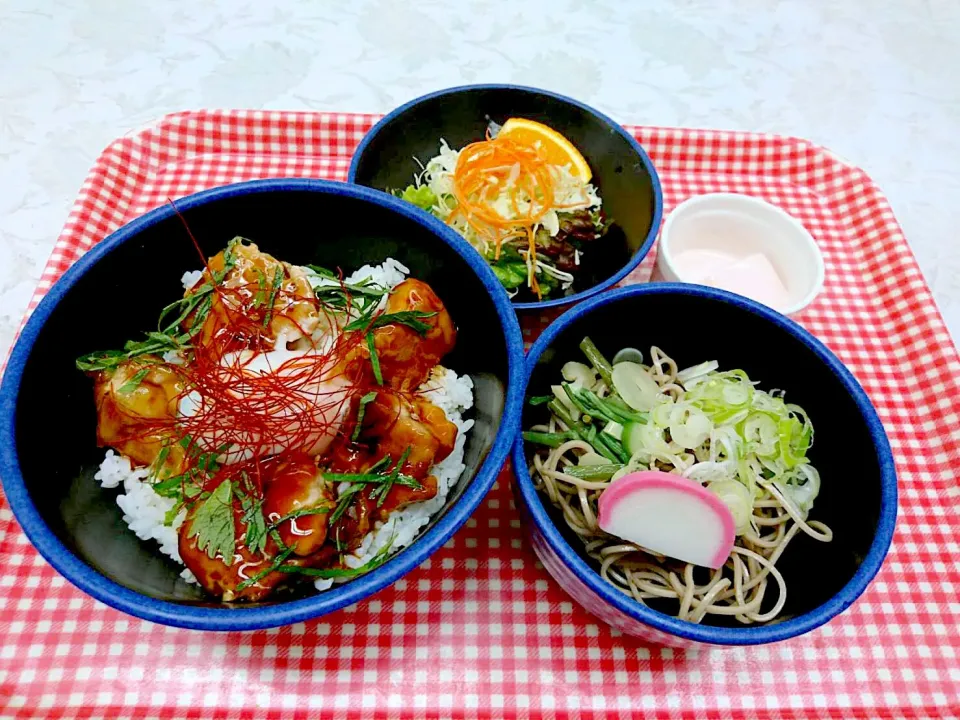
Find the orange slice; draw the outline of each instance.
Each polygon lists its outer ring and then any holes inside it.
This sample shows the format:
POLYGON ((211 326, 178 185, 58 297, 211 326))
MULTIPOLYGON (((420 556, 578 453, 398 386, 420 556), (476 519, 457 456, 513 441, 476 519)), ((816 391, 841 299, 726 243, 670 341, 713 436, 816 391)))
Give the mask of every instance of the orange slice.
POLYGON ((503 125, 498 136, 506 137, 519 144, 530 146, 538 146, 541 155, 548 163, 563 166, 569 165, 572 174, 587 182, 591 179, 592 173, 588 163, 574 145, 560 133, 545 125, 532 120, 521 118, 510 118, 503 125))

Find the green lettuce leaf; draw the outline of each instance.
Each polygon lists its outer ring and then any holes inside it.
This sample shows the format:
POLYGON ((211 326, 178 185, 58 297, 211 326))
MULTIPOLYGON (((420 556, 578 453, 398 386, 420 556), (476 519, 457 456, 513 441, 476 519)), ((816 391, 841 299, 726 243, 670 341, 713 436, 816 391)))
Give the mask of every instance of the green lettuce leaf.
POLYGON ((400 195, 401 199, 411 203, 422 209, 429 211, 433 207, 438 204, 438 199, 435 193, 426 185, 418 187, 410 184, 400 195))

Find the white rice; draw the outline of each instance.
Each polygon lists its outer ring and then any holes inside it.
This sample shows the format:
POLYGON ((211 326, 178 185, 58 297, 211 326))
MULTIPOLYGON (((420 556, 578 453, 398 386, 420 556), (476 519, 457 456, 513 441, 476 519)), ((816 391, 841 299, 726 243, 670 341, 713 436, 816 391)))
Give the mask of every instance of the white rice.
MULTIPOLYGON (((448 419, 458 427, 458 434, 453 452, 445 460, 431 468, 431 472, 438 480, 438 492, 435 498, 408 506, 391 514, 385 523, 378 522, 375 527, 363 540, 359 548, 343 560, 351 568, 362 567, 389 543, 391 553, 410 545, 435 513, 444 506, 450 489, 456 482, 465 466, 463 462, 466 435, 475 421, 463 419, 463 414, 473 406, 473 383, 469 376, 459 376, 452 370, 438 366, 420 390, 425 397, 444 411, 448 419)), ((164 525, 164 517, 175 505, 175 500, 157 495, 147 480, 148 468, 134 468, 129 459, 109 449, 95 477, 105 489, 122 487, 124 492, 117 496, 117 503, 124 513, 123 520, 142 541, 157 541, 161 552, 182 565, 178 547, 178 529, 184 520, 187 511, 181 510, 170 526, 164 525)), ((355 283, 367 278, 390 290, 404 280, 409 270, 395 259, 388 259, 379 266, 364 266, 346 278, 346 282, 355 283)), ((201 271, 184 273, 182 280, 185 289, 192 287, 200 279, 201 271)), ((328 590, 335 580, 319 579, 314 582, 318 591, 328 590)), ((184 569, 180 576, 191 583, 197 581, 189 569, 184 569)), ((169 362, 182 362, 182 357, 170 357, 169 362)))
POLYGON ((393 258, 387 258, 382 264, 375 266, 367 265, 363 266, 346 278, 345 282, 349 284, 355 284, 365 279, 370 279, 376 284, 386 288, 392 289, 401 283, 409 273, 409 269, 393 258))
MULTIPOLYGON (((169 526, 164 524, 165 515, 176 505, 176 500, 158 495, 146 480, 149 473, 148 468, 134 468, 128 458, 109 449, 95 476, 104 488, 115 488, 122 485, 125 492, 117 496, 117 505, 124 511, 123 520, 140 539, 145 541, 154 540, 158 542, 162 553, 183 564, 178 548, 178 529, 185 518, 186 510, 182 509, 169 526)), ((197 582, 189 569, 184 569, 180 576, 190 582, 197 582)))
POLYGON ((195 286, 201 279, 204 271, 198 270, 184 272, 181 280, 184 290, 188 290, 195 286))

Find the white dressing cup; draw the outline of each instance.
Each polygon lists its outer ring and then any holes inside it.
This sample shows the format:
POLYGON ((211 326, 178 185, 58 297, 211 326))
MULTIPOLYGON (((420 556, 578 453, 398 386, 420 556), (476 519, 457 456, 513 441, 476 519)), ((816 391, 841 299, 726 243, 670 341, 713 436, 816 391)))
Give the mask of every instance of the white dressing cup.
POLYGON ((814 240, 801 223, 778 207, 752 196, 733 193, 714 193, 691 197, 676 207, 667 218, 662 228, 652 281, 686 282, 721 288, 752 298, 784 314, 796 314, 810 304, 823 287, 824 265, 821 253, 814 240))

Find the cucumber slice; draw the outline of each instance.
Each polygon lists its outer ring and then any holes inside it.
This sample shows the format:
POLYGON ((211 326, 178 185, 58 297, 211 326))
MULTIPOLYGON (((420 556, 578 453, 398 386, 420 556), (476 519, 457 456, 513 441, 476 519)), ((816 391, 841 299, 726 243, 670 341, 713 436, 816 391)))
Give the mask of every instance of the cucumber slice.
POLYGON ((624 425, 620 438, 625 450, 632 456, 643 447, 643 441, 642 430, 644 426, 642 423, 632 422, 624 425))

